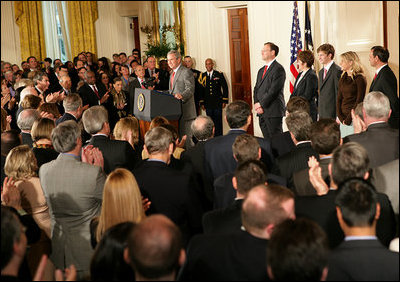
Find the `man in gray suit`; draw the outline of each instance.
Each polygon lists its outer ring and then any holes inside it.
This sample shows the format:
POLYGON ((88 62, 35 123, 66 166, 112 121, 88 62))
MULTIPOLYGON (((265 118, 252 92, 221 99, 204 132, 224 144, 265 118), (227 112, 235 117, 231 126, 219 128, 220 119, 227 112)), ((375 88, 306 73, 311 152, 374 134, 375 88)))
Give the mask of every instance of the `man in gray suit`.
POLYGON ((75 121, 70 120, 59 124, 52 132, 53 145, 55 150, 60 153, 57 159, 41 166, 39 176, 49 209, 51 218, 52 250, 51 259, 57 269, 64 269, 72 264, 76 267, 79 281, 89 273, 91 259, 93 252, 90 242, 90 220, 99 214, 101 208, 103 188, 105 181, 105 175, 102 170, 103 160, 102 155, 99 149, 88 146, 82 151, 82 163, 80 159, 80 152, 82 147, 81 132, 79 126, 75 121))
POLYGON ((179 121, 179 134, 181 138, 185 135, 187 135, 186 147, 193 145, 192 142, 191 123, 197 117, 196 110, 194 100, 194 96, 195 84, 193 74, 192 72, 181 64, 181 56, 179 52, 175 50, 171 50, 167 55, 168 62, 169 66, 172 70, 170 77, 169 88, 170 93, 177 99, 182 100, 182 115, 179 121))
POLYGON ((331 118, 336 119, 336 103, 338 87, 338 83, 342 72, 340 67, 333 61, 335 50, 333 46, 329 44, 324 44, 317 48, 318 58, 319 62, 324 66, 319 72, 318 79, 319 90, 318 109, 319 118, 331 118))

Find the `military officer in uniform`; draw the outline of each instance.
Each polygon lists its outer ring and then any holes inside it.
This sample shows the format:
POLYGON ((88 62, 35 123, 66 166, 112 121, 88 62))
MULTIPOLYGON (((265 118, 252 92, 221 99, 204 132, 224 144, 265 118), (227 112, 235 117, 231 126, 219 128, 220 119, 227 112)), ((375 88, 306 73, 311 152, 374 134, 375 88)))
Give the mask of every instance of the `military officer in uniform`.
POLYGON ((200 108, 200 100, 203 95, 202 90, 203 92, 203 88, 201 84, 202 74, 199 70, 193 68, 193 63, 194 65, 192 58, 189 56, 185 56, 184 59, 184 65, 193 72, 195 83, 195 90, 194 95, 196 111, 197 115, 201 115, 200 108))
POLYGON ((228 87, 226 81, 222 72, 219 72, 213 69, 214 64, 212 59, 208 58, 205 62, 205 64, 207 71, 203 73, 203 77, 206 77, 202 99, 200 100, 200 104, 202 107, 202 109, 206 111, 207 116, 210 116, 214 123, 215 127, 215 136, 223 135, 222 124, 222 110, 228 103, 228 87))

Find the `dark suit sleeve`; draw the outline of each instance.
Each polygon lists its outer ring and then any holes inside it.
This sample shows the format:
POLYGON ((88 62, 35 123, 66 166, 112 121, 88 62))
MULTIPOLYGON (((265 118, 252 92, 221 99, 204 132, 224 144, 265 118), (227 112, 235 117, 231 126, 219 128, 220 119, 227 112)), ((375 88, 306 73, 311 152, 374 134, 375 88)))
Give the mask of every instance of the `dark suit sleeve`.
POLYGON ((304 97, 307 101, 311 101, 314 97, 318 88, 318 80, 316 76, 312 73, 311 72, 308 76, 306 81, 304 82, 306 83, 305 88, 303 93, 299 93, 301 94, 298 96, 304 97))
POLYGON ((286 77, 285 71, 284 71, 283 67, 279 66, 273 75, 272 80, 272 84, 264 94, 259 102, 264 109, 269 107, 272 102, 277 99, 284 85, 286 77))
POLYGON ((229 95, 228 94, 228 86, 223 73, 221 71, 220 75, 221 73, 220 80, 221 78, 222 94, 222 103, 223 103, 227 104, 229 100, 228 99, 229 95))

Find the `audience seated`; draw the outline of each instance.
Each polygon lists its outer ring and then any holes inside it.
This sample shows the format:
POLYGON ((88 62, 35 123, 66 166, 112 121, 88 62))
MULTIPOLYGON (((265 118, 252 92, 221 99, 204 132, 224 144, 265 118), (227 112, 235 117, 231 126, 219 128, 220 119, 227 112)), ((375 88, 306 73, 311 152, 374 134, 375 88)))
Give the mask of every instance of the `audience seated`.
POLYGON ((128 250, 124 254, 125 261, 131 265, 135 272, 135 281, 148 281, 152 280, 167 281, 175 281, 176 275, 179 267, 182 266, 185 260, 185 252, 183 248, 182 236, 180 230, 170 219, 163 215, 152 215, 145 219, 134 227, 133 231, 129 234, 128 241, 128 250))
POLYGON ((187 249, 187 259, 178 277, 178 281, 189 281, 196 280, 207 281, 211 280, 216 281, 231 281, 235 280, 244 281, 248 281, 252 280, 257 281, 265 280, 267 276, 266 261, 266 248, 272 232, 275 226, 288 218, 295 218, 294 213, 294 195, 289 189, 275 185, 265 186, 261 185, 252 188, 243 202, 241 216, 244 229, 240 232, 235 234, 221 235, 198 235, 192 239, 187 249))
POLYGON ((134 223, 138 223, 145 218, 144 208, 142 202, 142 197, 135 178, 131 172, 125 169, 119 168, 109 174, 107 178, 104 186, 102 204, 100 215, 92 220, 91 225, 91 240, 93 248, 100 241, 106 231, 111 227, 122 222, 129 221, 134 223))
POLYGON ((368 280, 381 281, 399 281, 399 254, 391 251, 381 244, 376 237, 377 222, 380 216, 382 209, 375 188, 362 178, 357 179, 350 179, 342 183, 335 200, 337 218, 342 229, 345 235, 345 239, 332 253, 329 260, 329 269, 327 281, 364 281, 368 280))
POLYGON ((328 258, 329 250, 327 236, 320 226, 311 220, 304 218, 294 220, 288 219, 275 227, 271 235, 267 248, 267 269, 270 280, 278 281, 325 281, 328 273, 328 258))
POLYGON ((114 225, 107 230, 103 235, 93 254, 90 265, 90 281, 135 281, 135 275, 131 266, 124 261, 124 253, 127 248, 128 239, 135 225, 136 224, 130 221, 126 221, 114 225))

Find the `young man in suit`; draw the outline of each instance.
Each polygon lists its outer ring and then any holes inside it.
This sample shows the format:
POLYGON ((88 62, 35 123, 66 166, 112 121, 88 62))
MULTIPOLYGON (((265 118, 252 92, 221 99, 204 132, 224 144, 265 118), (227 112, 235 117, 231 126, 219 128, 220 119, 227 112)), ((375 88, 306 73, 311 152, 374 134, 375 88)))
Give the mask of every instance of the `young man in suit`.
POLYGON ((256 84, 254 88, 254 107, 259 119, 259 124, 264 137, 265 139, 270 139, 272 135, 282 132, 282 118, 285 114, 285 105, 283 92, 286 75, 284 67, 275 60, 279 52, 279 47, 272 42, 264 43, 263 49, 261 50, 262 58, 267 64, 259 70, 257 77, 256 84))
POLYGON ((380 216, 381 208, 375 188, 368 182, 359 178, 353 178, 343 183, 335 199, 337 217, 340 225, 345 235, 345 240, 330 254, 328 278, 329 281, 399 281, 399 254, 390 251, 377 240, 376 233, 377 222, 380 216))
POLYGON ((147 212, 148 214, 161 213, 170 218, 173 222, 179 226, 183 234, 185 245, 191 236, 197 233, 201 232, 201 222, 202 210, 200 197, 193 188, 191 181, 190 176, 186 174, 169 167, 172 151, 173 153, 173 134, 167 129, 159 126, 152 129, 146 133, 144 151, 145 149, 150 157, 146 160, 142 161, 133 171, 134 174, 143 196, 147 198, 152 202, 150 208, 147 212))
POLYGON ((337 65, 333 60, 335 53, 334 47, 330 44, 326 43, 318 47, 317 51, 318 55, 318 59, 320 63, 324 67, 319 71, 318 78, 319 93, 318 106, 318 110, 319 118, 331 118, 336 119, 337 115, 336 110, 336 104, 338 88, 338 83, 342 72, 340 66, 337 65))
POLYGON ((363 146, 367 151, 369 156, 371 169, 399 158, 399 130, 390 127, 388 123, 391 113, 389 98, 382 92, 375 91, 367 94, 364 99, 363 104, 363 115, 365 124, 367 127, 366 131, 356 134, 349 135, 344 138, 344 143, 349 142, 357 142, 363 146))
POLYGON ((86 132, 92 135, 92 136, 88 144, 99 148, 103 155, 104 159, 104 172, 108 174, 117 168, 125 168, 131 171, 139 161, 141 156, 137 153, 127 141, 117 140, 111 140, 109 136, 110 134, 110 128, 107 110, 102 106, 93 106, 85 111, 82 116, 82 121, 86 132))
MULTIPOLYGON (((296 217, 307 217, 315 221, 324 229, 328 236, 330 248, 335 248, 343 241, 344 235, 340 227, 336 217, 335 198, 340 188, 340 184, 350 178, 355 177, 359 177, 365 179, 369 179, 369 160, 367 152, 361 145, 355 142, 350 142, 338 147, 334 150, 331 162, 328 167, 331 182, 329 186, 327 185, 318 171, 320 169, 318 163, 315 159, 311 161, 310 168, 310 180, 317 192, 317 196, 302 196, 296 197, 296 217)), ((377 236, 383 245, 388 246, 390 242, 394 237, 396 232, 396 224, 393 209, 387 195, 378 193, 378 198, 381 208, 381 216, 377 224, 377 236)))
POLYGON ((194 145, 192 141, 192 135, 190 127, 192 122, 197 116, 194 100, 194 96, 195 86, 193 74, 190 70, 182 65, 181 60, 181 55, 177 50, 172 50, 167 54, 168 64, 172 71, 170 76, 169 85, 169 89, 170 93, 177 99, 182 101, 182 115, 179 121, 179 136, 182 138, 185 134, 187 137, 185 145, 188 148, 194 145))
POLYGON ((388 66, 389 52, 387 49, 381 46, 375 46, 371 48, 369 56, 370 65, 376 69, 375 77, 372 82, 370 87, 369 92, 376 91, 380 91, 388 97, 390 102, 390 107, 392 111, 389 121, 390 126, 397 129, 399 128, 399 99, 397 95, 397 81, 396 77, 390 67, 388 66))
POLYGON ((198 235, 192 239, 187 249, 187 258, 186 262, 178 276, 178 281, 188 281, 192 280, 207 281, 261 281, 267 279, 266 260, 266 250, 268 241, 275 226, 288 218, 295 219, 294 210, 294 195, 290 190, 284 187, 276 185, 260 185, 251 189, 244 201, 242 205, 241 217, 243 229, 237 233, 213 235, 205 234, 198 235))
POLYGON ((207 71, 203 73, 203 77, 206 77, 206 81, 205 86, 200 104, 203 110, 205 110, 207 115, 211 117, 215 125, 215 136, 219 136, 223 134, 222 117, 222 111, 228 103, 228 87, 225 79, 223 73, 217 71, 213 69, 214 63, 212 59, 209 58, 205 60, 205 64, 207 71))

